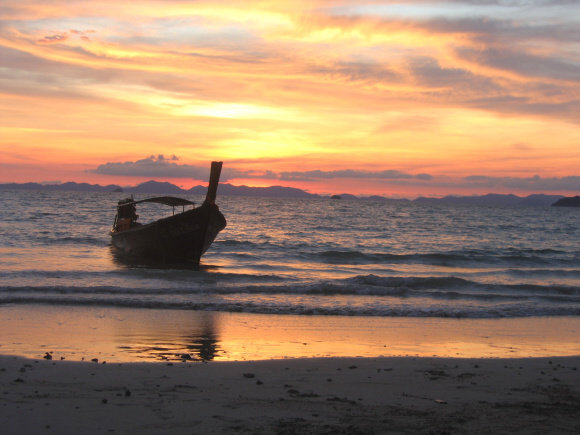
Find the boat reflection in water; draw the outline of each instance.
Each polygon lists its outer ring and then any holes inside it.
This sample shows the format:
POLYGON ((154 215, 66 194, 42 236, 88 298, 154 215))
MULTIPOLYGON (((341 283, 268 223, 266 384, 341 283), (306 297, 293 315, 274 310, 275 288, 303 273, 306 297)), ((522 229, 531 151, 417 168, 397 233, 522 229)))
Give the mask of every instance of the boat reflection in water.
POLYGON ((199 271, 214 270, 220 267, 202 263, 195 264, 189 261, 176 258, 167 258, 135 254, 121 250, 111 243, 109 252, 111 261, 118 267, 122 269, 148 269, 171 270, 178 270, 199 271))

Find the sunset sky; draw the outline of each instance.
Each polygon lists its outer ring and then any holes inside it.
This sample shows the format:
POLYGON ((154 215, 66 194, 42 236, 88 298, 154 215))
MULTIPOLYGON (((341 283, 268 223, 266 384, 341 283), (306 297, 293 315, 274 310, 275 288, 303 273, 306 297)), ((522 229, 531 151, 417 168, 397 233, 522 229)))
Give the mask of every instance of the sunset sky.
POLYGON ((580 0, 533 0, 363 1, 331 0, 224 1, 0 0, 0 183, 33 181, 47 183, 72 181, 130 186, 149 180, 168 181, 186 188, 207 182, 210 160, 225 161, 221 182, 254 186, 285 185, 323 194, 344 193, 406 197, 457 194, 511 193, 523 196, 533 193, 580 195, 580 0))

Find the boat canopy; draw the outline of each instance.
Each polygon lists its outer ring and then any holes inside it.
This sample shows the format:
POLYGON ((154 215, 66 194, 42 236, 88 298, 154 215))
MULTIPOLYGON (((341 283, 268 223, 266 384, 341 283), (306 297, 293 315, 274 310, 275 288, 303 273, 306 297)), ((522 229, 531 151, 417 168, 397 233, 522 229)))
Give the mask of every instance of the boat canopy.
POLYGON ((146 202, 156 203, 174 207, 179 206, 191 205, 195 205, 195 203, 191 201, 184 199, 175 197, 167 196, 162 197, 157 197, 134 201, 134 205, 135 204, 146 202))

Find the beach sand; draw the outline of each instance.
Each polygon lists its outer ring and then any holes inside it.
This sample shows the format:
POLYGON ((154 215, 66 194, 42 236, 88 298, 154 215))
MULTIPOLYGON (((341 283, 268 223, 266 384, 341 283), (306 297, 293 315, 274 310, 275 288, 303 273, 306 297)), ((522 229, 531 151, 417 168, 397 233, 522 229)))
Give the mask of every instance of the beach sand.
POLYGON ((307 316, 287 316, 92 307, 15 305, 0 308, 0 434, 240 434, 508 434, 580 433, 580 350, 578 346, 579 318, 470 319, 372 318, 307 316))
POLYGON ((134 434, 196 434, 219 433, 278 434, 394 434, 417 433, 440 434, 495 434, 508 433, 545 434, 580 433, 580 357, 497 359, 415 358, 308 358, 262 361, 220 362, 111 363, 61 360, 55 354, 52 360, 5 356, 0 356, 0 431, 4 434, 82 434, 105 433, 134 434))

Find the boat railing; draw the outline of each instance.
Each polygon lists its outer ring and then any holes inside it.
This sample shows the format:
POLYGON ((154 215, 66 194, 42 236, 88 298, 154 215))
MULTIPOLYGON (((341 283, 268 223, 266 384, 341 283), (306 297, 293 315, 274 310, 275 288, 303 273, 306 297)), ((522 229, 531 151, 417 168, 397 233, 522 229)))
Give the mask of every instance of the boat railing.
MULTIPOLYGON (((186 205, 191 205, 193 210, 195 207, 195 203, 191 201, 174 197, 161 197, 149 198, 141 200, 134 200, 132 196, 118 202, 116 214, 112 232, 123 231, 143 225, 137 222, 139 216, 136 212, 136 205, 147 203, 161 204, 169 206, 173 209, 171 216, 175 216, 177 207, 177 214, 184 213, 186 205), (178 206, 182 206, 182 211, 179 212, 178 206)), ((155 210, 151 210, 147 208, 141 209, 141 211, 147 221, 156 221, 164 216, 160 216, 159 209, 155 210)))

